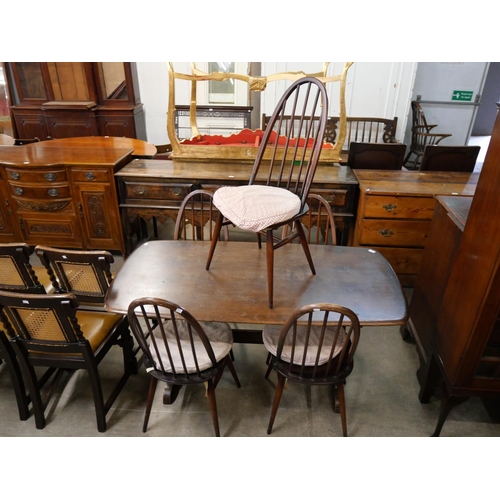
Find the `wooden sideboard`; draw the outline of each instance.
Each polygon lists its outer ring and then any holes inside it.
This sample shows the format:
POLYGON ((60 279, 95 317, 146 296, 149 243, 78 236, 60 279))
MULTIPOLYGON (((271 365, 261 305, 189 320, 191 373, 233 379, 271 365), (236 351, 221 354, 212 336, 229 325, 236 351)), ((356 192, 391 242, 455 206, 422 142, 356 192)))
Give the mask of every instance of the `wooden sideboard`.
MULTIPOLYGON (((164 223, 167 218, 175 221, 181 202, 190 191, 197 189, 205 189, 215 191, 220 185, 242 185, 247 184, 251 173, 252 163, 242 162, 167 160, 153 160, 135 159, 115 174, 118 182, 119 198, 125 240, 128 252, 132 251, 133 224, 140 218, 145 221, 154 219, 164 223)), ((330 164, 318 166, 310 192, 322 195, 330 204, 334 213, 339 244, 347 244, 353 223, 357 182, 349 167, 330 164)))
POLYGON ((413 286, 419 271, 435 205, 435 195, 473 195, 479 178, 479 173, 420 172, 374 170, 352 170, 359 183, 359 197, 353 241, 353 245, 370 247, 380 252, 390 262, 403 286, 413 286))
POLYGON ((16 146, 7 146, 0 149, 0 242, 5 243, 21 241, 31 245, 43 244, 65 248, 117 250, 125 253, 114 174, 132 159, 133 149, 116 149, 112 147, 82 148, 55 148, 16 146))

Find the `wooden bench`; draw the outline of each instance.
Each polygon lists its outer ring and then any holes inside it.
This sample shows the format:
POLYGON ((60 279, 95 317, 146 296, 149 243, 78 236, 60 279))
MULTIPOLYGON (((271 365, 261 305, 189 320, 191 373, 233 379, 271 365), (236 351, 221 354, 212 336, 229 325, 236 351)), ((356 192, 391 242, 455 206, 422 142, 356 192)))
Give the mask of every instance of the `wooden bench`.
MULTIPOLYGON (((372 117, 347 117, 346 132, 346 139, 343 146, 342 153, 348 153, 350 142, 385 143, 398 143, 395 136, 397 125, 397 116, 391 119, 372 117)), ((338 131, 339 117, 329 117, 327 123, 325 137, 325 141, 333 144, 335 143, 338 131)), ((261 124, 262 130, 265 130, 271 116, 263 114, 261 124)), ((291 117, 283 117, 289 120, 291 117)))

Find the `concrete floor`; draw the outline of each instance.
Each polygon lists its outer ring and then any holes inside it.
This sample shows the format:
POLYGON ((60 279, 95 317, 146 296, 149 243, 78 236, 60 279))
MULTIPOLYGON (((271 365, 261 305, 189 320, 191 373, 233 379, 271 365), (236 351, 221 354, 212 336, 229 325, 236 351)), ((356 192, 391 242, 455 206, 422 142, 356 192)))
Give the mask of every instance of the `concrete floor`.
MULTIPOLYGON (((182 436, 201 437, 214 435, 208 403, 203 386, 184 387, 173 405, 163 405, 163 386, 159 383, 147 433, 142 434, 142 427, 149 377, 142 366, 137 375, 131 377, 108 414, 108 429, 103 435, 97 431, 92 395, 86 372, 75 372, 64 381, 46 411, 47 423, 43 430, 36 429, 33 416, 24 422, 19 420, 15 401, 5 364, 0 366, 0 436, 67 436, 182 436)), ((429 404, 421 405, 418 399, 419 386, 415 374, 419 364, 415 345, 403 341, 396 327, 385 328, 364 327, 355 360, 355 367, 346 385, 348 435, 359 437, 422 437, 431 435, 436 424, 440 403, 436 396, 429 404)), ((242 387, 238 390, 229 373, 225 373, 216 390, 221 435, 233 437, 265 437, 277 377, 273 373, 268 380, 264 379, 266 351, 263 345, 237 344, 234 346, 235 364, 242 387)), ((337 437, 342 435, 340 416, 333 412, 332 390, 325 387, 309 387, 290 383, 284 393, 271 436, 337 437)), ((498 404, 474 398, 453 409, 443 428, 441 436, 500 436, 500 410, 498 404)), ((121 371, 121 350, 116 346, 99 367, 106 395, 110 389, 121 371)))

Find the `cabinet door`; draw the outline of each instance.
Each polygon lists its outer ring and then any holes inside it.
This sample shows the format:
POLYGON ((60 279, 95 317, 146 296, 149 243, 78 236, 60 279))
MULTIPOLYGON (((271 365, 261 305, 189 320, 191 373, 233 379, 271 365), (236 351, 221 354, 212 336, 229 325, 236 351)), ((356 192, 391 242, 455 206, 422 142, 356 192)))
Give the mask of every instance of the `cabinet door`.
POLYGON ((86 246, 90 249, 119 250, 125 253, 117 199, 114 183, 99 183, 100 179, 110 176, 112 177, 112 173, 102 170, 86 170, 74 169, 72 173, 80 217, 86 246), (77 182, 83 178, 87 179, 87 182, 77 182))
POLYGON ((18 235, 18 228, 12 224, 13 214, 11 203, 7 195, 3 180, 4 172, 0 172, 0 194, 1 198, 0 203, 0 242, 6 243, 15 241, 20 239, 18 235))

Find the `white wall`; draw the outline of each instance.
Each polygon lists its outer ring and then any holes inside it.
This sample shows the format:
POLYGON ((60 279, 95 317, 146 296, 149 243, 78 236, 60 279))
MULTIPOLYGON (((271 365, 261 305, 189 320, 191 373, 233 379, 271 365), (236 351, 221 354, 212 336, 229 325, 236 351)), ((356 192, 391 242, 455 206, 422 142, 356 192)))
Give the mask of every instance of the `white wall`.
MULTIPOLYGON (((402 142, 410 108, 410 104, 417 63, 391 63, 359 62, 351 66, 348 74, 346 92, 346 102, 347 114, 353 116, 372 116, 386 118, 398 117, 398 127, 396 137, 402 142)), ((141 100, 144 105, 146 124, 147 141, 156 144, 164 144, 170 142, 166 130, 166 114, 168 106, 168 70, 166 62, 138 62, 137 66, 141 100)), ((323 62, 262 62, 262 75, 268 75, 284 71, 303 71, 307 73, 321 72, 323 62)), ((271 114, 289 81, 270 82, 261 97, 261 113, 271 114)), ((330 115, 337 116, 339 107, 338 90, 339 84, 329 83, 327 87, 330 100, 330 115)), ((176 104, 189 104, 189 82, 178 82, 176 86, 176 104)), ((330 63, 328 75, 339 74, 343 69, 344 62, 330 63)), ((173 63, 176 71, 190 73, 188 63, 173 63)))

